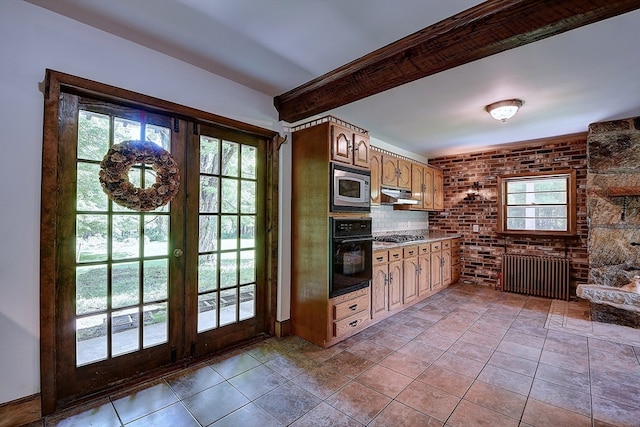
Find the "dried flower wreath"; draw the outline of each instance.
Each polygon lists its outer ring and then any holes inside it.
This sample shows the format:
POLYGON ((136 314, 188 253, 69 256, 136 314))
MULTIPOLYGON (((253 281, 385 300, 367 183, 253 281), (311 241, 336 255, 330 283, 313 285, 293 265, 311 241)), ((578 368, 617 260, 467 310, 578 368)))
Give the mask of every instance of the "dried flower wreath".
POLYGON ((110 199, 120 205, 136 211, 150 211, 163 206, 170 202, 178 192, 180 180, 178 165, 168 152, 153 142, 145 141, 125 141, 111 146, 100 164, 101 168, 99 178, 103 189, 110 199), (150 187, 144 188, 135 187, 129 180, 129 171, 135 164, 150 164, 156 173, 156 181, 150 187))

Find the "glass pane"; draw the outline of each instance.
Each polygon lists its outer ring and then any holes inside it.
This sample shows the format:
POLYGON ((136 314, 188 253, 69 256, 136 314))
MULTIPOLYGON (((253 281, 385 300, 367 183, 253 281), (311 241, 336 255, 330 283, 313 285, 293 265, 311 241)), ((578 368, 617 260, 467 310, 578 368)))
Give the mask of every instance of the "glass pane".
POLYGON ((165 256, 169 254, 169 216, 161 215, 146 214, 143 216, 144 222, 144 256, 165 256))
POLYGON ((76 268, 76 315, 99 311, 107 310, 107 265, 99 265, 97 266, 81 266, 76 268))
POLYGON ((217 248, 217 241, 218 237, 217 228, 217 221, 218 217, 215 215, 200 215, 199 220, 199 252, 206 252, 215 251, 217 248))
POLYGON ((240 266, 240 284, 244 284, 248 283, 255 282, 256 273, 255 270, 255 251, 251 250, 247 251, 241 251, 240 266))
POLYGON ((220 296, 220 326, 236 322, 237 320, 236 314, 237 300, 237 289, 233 288, 235 289, 230 289, 221 291, 220 296))
POLYGON ((200 178, 200 201, 199 208, 201 213, 218 213, 218 177, 202 176, 200 178))
POLYGON ((248 178, 255 179, 257 175, 256 170, 256 166, 257 152, 256 148, 251 146, 243 145, 241 148, 242 155, 241 159, 242 163, 242 178, 248 178))
POLYGON ((253 181, 241 181, 241 213, 256 213, 256 187, 257 183, 253 181))
POLYGON ((512 230, 525 230, 526 228, 526 220, 523 218, 509 218, 507 221, 507 229, 512 230))
POLYGON ((204 136, 201 136, 200 141, 200 172, 217 175, 219 174, 219 163, 218 159, 219 153, 219 140, 217 139, 204 136))
POLYGON ((114 264, 112 268, 112 307, 116 308, 134 305, 140 303, 139 286, 139 262, 132 262, 130 263, 114 264))
POLYGON ((198 296, 198 325, 197 329, 199 333, 206 330, 212 329, 217 327, 217 293, 215 292, 198 296))
POLYGON ((529 203, 540 204, 566 204, 566 192, 542 192, 540 193, 535 193, 535 197, 534 197, 533 201, 528 201, 529 203))
POLYGON ((143 317, 144 321, 143 338, 143 347, 145 348, 164 343, 168 341, 168 316, 167 303, 163 303, 159 304, 148 305, 143 307, 143 317))
POLYGON ((81 110, 79 113, 78 124, 78 151, 77 158, 89 160, 102 160, 110 146, 109 139, 110 121, 109 116, 81 110))
POLYGON ((138 308, 124 310, 112 312, 112 355, 115 356, 138 350, 140 348, 139 341, 139 335, 138 308))
POLYGON ((166 300, 168 297, 168 259, 158 259, 156 260, 145 260, 144 263, 143 288, 144 298, 144 302, 166 300))
POLYGON ((112 259, 119 259, 138 258, 140 254, 139 225, 139 215, 113 215, 112 259))
POLYGON ((536 218, 565 218, 566 220, 567 214, 567 209, 566 205, 561 205, 557 206, 552 206, 536 207, 536 218))
POLYGON ((523 205, 527 203, 526 194, 527 193, 521 193, 519 194, 508 194, 507 197, 507 204, 510 205, 523 205))
POLYGON ((217 264, 217 254, 199 255, 198 276, 198 291, 203 292, 217 289, 217 273, 218 269, 217 264))
POLYGON ((222 151, 221 174, 224 175, 234 177, 238 177, 239 175, 238 162, 239 164, 239 145, 236 143, 228 141, 222 141, 222 151))
POLYGON ((107 259, 107 229, 108 215, 89 215, 79 214, 76 218, 76 261, 80 263, 84 262, 103 261, 107 259))
POLYGON ((149 165, 147 165, 144 169, 144 184, 140 187, 145 188, 151 188, 156 181, 158 176, 155 170, 149 165))
POLYGON ((255 285, 248 286, 244 286, 240 288, 240 320, 251 318, 255 316, 255 309, 256 305, 255 298, 255 285))
POLYGON ((221 216, 221 250, 236 249, 238 246, 238 216, 221 216))
POLYGON ((238 213, 238 181, 234 179, 228 179, 224 178, 222 181, 221 189, 221 193, 222 213, 238 213))
POLYGON ((255 217, 251 216, 243 216, 239 219, 241 219, 240 233, 241 233, 241 248, 251 248, 255 246, 255 217))
POLYGON ((566 192, 567 186, 567 178, 554 178, 552 179, 545 179, 533 181, 533 191, 537 192, 550 191, 561 191, 566 192))
POLYGON ((107 359, 107 317, 105 313, 99 315, 82 318, 76 320, 76 366, 84 365, 98 361, 107 359))
POLYGON ((114 144, 129 140, 141 140, 141 126, 139 122, 117 117, 114 117, 114 144))
POLYGON ((507 192, 509 193, 522 192, 526 191, 526 186, 525 182, 521 181, 507 181, 507 192))
POLYGON ((507 216, 510 217, 524 217, 526 214, 526 208, 522 207, 508 207, 507 210, 507 216))
POLYGON ((231 287, 237 285, 237 252, 230 252, 228 253, 223 253, 220 255, 221 263, 220 267, 221 271, 220 278, 220 284, 221 288, 231 287))
POLYGON ((567 219, 549 218, 540 218, 535 220, 535 224, 536 230, 561 231, 567 231, 567 219))
POLYGON ((100 169, 100 165, 96 164, 80 162, 77 166, 77 211, 106 211, 108 206, 108 198, 102 187, 98 178, 100 169))
POLYGON ((153 142, 169 152, 170 150, 170 145, 171 129, 164 127, 155 125, 147 124, 146 127, 146 132, 145 136, 147 141, 153 142))

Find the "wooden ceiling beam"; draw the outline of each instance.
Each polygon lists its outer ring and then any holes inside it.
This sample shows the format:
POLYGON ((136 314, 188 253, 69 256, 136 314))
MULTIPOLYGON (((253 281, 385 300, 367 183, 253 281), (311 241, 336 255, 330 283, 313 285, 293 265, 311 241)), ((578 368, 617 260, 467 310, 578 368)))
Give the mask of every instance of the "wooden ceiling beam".
POLYGON ((279 113, 280 120, 293 123, 404 84, 483 58, 640 8, 640 0, 489 0, 377 50, 274 98, 274 104, 279 113))

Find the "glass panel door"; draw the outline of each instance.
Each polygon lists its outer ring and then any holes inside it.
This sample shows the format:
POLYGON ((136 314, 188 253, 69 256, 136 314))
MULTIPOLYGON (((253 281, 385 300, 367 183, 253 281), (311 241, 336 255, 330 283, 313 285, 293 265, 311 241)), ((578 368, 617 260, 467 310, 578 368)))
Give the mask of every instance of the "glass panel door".
MULTIPOLYGON (((55 401, 61 403, 78 398, 190 357, 214 352, 258 335, 266 330, 266 188, 267 140, 239 132, 201 125, 199 134, 195 123, 134 108, 63 93, 60 99, 58 152, 60 161, 57 171, 56 213, 55 350, 55 401), (148 212, 119 205, 104 193, 100 179, 106 154, 118 171, 120 162, 140 200, 148 194, 147 189, 156 184, 157 172, 154 165, 142 161, 129 166, 109 148, 125 141, 140 141, 167 151, 177 164, 181 183, 177 195, 167 204, 148 212)), ((129 188, 124 178, 116 173, 118 184, 110 188, 115 192, 129 188)))
POLYGON ((260 332, 264 322, 258 316, 264 312, 265 233, 258 235, 258 230, 264 230, 265 218, 265 141, 257 138, 212 127, 201 125, 199 134, 192 137, 195 152, 199 152, 197 168, 199 175, 197 230, 195 222, 193 228, 197 237, 197 260, 192 260, 197 269, 197 316, 194 320, 198 343, 207 347, 217 342, 218 338, 231 334, 238 336, 250 336, 260 332))
MULTIPOLYGON (((136 109, 109 104, 64 93, 61 110, 62 121, 60 145, 61 155, 59 204, 60 254, 58 265, 61 280, 57 285, 61 312, 58 319, 59 397, 73 397, 167 364, 179 357, 181 333, 174 326, 182 324, 184 291, 181 260, 173 255, 173 248, 179 248, 183 241, 182 217, 175 214, 184 210, 183 191, 169 203, 152 211, 143 212, 122 206, 109 199, 100 183, 101 165, 111 146, 127 141, 144 141, 166 150, 178 163, 179 168, 183 170, 184 135, 174 130, 172 118, 136 109)), ((152 165, 141 161, 131 166, 128 172, 129 181, 142 193, 156 182, 157 173, 152 165)), ((124 162, 117 153, 111 153, 109 159, 127 170, 124 162)))
MULTIPOLYGON (((99 184, 100 162, 111 145, 130 140, 150 141, 166 150, 171 151, 171 131, 168 127, 80 109, 78 114, 77 165, 76 248, 75 254, 76 266, 76 367, 111 358, 168 342, 169 209, 167 205, 152 212, 138 212, 111 202, 99 184)), ((155 180, 156 173, 147 163, 133 166, 129 174, 130 181, 140 188, 148 188, 155 180)))

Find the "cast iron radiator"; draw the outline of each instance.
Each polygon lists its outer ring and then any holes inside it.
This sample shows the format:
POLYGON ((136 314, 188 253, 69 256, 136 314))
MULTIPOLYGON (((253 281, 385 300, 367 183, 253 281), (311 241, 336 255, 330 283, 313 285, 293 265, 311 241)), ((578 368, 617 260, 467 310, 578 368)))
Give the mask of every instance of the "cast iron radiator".
POLYGON ((533 256, 527 255, 503 254, 502 273, 503 282, 502 291, 547 298, 569 300, 569 260, 565 258, 544 256, 533 256))

